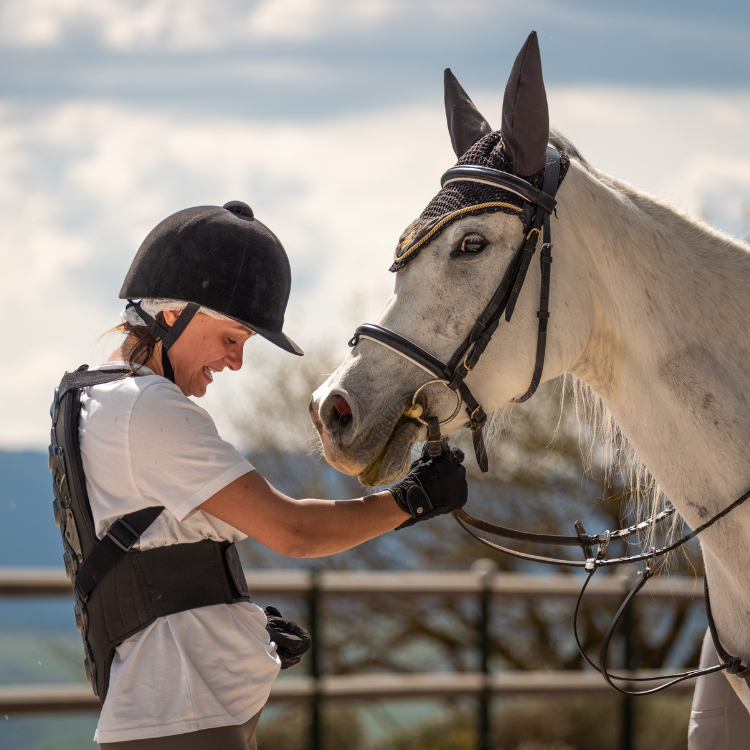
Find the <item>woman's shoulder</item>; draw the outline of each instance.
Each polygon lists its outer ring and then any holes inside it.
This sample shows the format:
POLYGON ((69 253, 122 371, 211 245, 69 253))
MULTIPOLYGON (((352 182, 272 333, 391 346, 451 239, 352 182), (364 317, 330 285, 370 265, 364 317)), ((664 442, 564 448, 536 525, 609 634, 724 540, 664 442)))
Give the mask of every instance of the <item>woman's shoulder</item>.
POLYGON ((112 381, 91 387, 91 391, 99 390, 103 392, 129 394, 139 397, 148 390, 153 398, 185 397, 177 386, 166 378, 155 373, 145 366, 133 367, 130 363, 117 361, 109 361, 90 369, 99 371, 127 369, 133 371, 132 375, 118 378, 112 381))

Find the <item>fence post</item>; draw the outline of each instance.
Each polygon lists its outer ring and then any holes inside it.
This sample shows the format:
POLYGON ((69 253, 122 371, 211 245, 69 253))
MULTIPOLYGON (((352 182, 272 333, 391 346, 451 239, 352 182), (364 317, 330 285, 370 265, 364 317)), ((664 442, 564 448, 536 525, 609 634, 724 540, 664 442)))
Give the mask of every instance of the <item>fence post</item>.
POLYGON ((482 558, 473 563, 471 568, 480 572, 482 585, 478 626, 480 653, 480 668, 483 678, 483 683, 479 703, 478 728, 478 750, 491 750, 491 716, 490 712, 491 704, 490 677, 491 645, 490 628, 492 584, 497 565, 492 559, 482 558))
POLYGON ((319 572, 316 568, 311 573, 311 583, 309 603, 309 623, 312 642, 310 653, 310 672, 313 679, 313 693, 311 703, 311 719, 310 750, 322 750, 322 734, 319 685, 320 671, 320 662, 319 658, 321 646, 320 642, 321 632, 319 617, 320 592, 319 585, 319 572))

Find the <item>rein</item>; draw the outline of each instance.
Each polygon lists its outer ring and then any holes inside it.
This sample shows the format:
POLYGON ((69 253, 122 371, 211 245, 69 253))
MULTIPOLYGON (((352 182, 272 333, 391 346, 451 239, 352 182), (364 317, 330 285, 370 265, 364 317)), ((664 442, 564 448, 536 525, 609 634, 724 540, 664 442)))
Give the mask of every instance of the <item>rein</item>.
MULTIPOLYGON (((535 364, 529 389, 514 402, 523 403, 532 397, 540 384, 545 358, 549 311, 550 272, 552 260, 550 216, 555 209, 560 167, 560 153, 548 145, 542 190, 515 175, 479 165, 463 165, 446 170, 441 180, 441 187, 456 181, 477 182, 503 188, 522 197, 525 205, 518 213, 531 217, 523 242, 515 253, 494 294, 466 337, 446 363, 403 336, 379 325, 370 323, 359 326, 348 344, 353 348, 363 339, 371 340, 407 359, 432 377, 414 393, 406 414, 427 426, 428 454, 437 457, 445 449, 439 426, 454 420, 463 404, 467 414, 476 460, 482 472, 489 470, 483 435, 487 415, 465 382, 489 344, 503 317, 510 321, 538 242, 542 238, 540 257, 541 284, 535 364), (438 382, 456 394, 457 406, 450 418, 440 421, 436 415, 423 420, 416 399, 424 387, 438 382)), ((627 691, 615 685, 613 681, 646 682, 665 678, 637 678, 610 674, 606 667, 606 658, 613 634, 626 609, 654 573, 659 558, 681 547, 750 498, 749 491, 708 521, 675 542, 647 552, 618 558, 605 558, 611 541, 628 537, 671 516, 675 511, 673 506, 638 524, 612 532, 588 536, 580 520, 575 522, 576 536, 551 535, 514 530, 479 519, 461 509, 451 513, 457 523, 478 542, 504 554, 531 562, 586 569, 588 575, 577 600, 573 626, 577 647, 586 662, 600 673, 608 684, 623 695, 653 694, 684 680, 725 670, 742 678, 750 678, 750 666, 743 666, 740 657, 730 655, 721 645, 710 605, 707 577, 704 577, 706 613, 713 642, 722 664, 666 676, 667 684, 641 691, 627 691), (599 568, 640 562, 648 561, 639 581, 624 600, 608 629, 601 646, 598 666, 587 656, 579 639, 577 623, 579 610, 589 582, 599 568), (579 546, 585 560, 577 561, 524 553, 490 542, 474 532, 471 528, 504 538, 546 545, 579 546)))

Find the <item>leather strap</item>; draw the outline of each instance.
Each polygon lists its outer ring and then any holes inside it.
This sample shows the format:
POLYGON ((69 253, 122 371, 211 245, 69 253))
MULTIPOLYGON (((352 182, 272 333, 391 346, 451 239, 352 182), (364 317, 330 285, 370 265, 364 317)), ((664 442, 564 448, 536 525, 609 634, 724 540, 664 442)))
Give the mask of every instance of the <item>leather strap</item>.
POLYGON ((557 187, 557 183, 551 188, 545 185, 541 191, 525 180, 513 174, 492 168, 475 165, 463 165, 448 169, 441 178, 441 187, 445 187, 448 183, 459 181, 468 181, 491 185, 505 189, 522 197, 529 202, 542 207, 546 212, 552 212, 557 204, 554 197, 557 187))
POLYGON ((96 585, 119 560, 132 549, 139 540, 141 536, 164 510, 164 506, 153 506, 130 513, 117 520, 110 526, 105 535, 87 556, 76 577, 75 586, 82 600, 86 602, 89 594, 96 585))
POLYGON ((133 370, 123 369, 111 369, 90 371, 86 365, 71 373, 66 373, 63 377, 56 395, 56 400, 62 400, 66 393, 73 388, 79 388, 92 386, 107 383, 126 378, 135 374, 133 370))
POLYGON ((463 509, 457 510, 456 514, 463 523, 476 529, 499 537, 526 542, 559 546, 580 546, 582 541, 591 545, 606 545, 615 540, 625 539, 642 530, 659 523, 674 514, 676 510, 672 505, 659 513, 637 524, 618 530, 595 535, 585 535, 567 536, 521 531, 498 525, 473 516, 468 513, 463 509))
POLYGON ((546 350, 548 323, 550 317, 549 308, 550 273, 552 261, 551 253, 552 245, 545 242, 540 257, 541 269, 541 278, 540 308, 537 314, 539 322, 534 370, 529 388, 526 393, 514 400, 515 403, 523 403, 532 397, 540 385, 546 354, 546 350))
MULTIPOLYGON (((543 242, 540 257, 541 273, 540 296, 540 305, 537 313, 538 325, 537 345, 534 368, 530 385, 526 393, 513 401, 517 403, 522 403, 530 399, 536 391, 541 381, 546 354, 546 348, 548 324, 550 316, 549 307, 549 298, 551 279, 552 249, 550 219, 550 213, 545 211, 543 218, 543 242)), ((543 189, 547 191, 556 189, 559 176, 560 163, 559 154, 555 151, 553 156, 548 152, 543 189)))
POLYGON ((435 377, 445 379, 448 368, 446 364, 416 344, 397 333, 376 324, 368 323, 359 326, 348 343, 350 347, 356 346, 360 339, 369 339, 393 351, 435 377))
POLYGON ((750 667, 743 667, 740 658, 729 655, 720 644, 711 612, 707 580, 704 575, 705 601, 709 627, 715 647, 722 663, 708 668, 690 670, 680 673, 641 678, 611 674, 606 667, 606 658, 613 635, 625 611, 653 574, 656 565, 652 564, 640 573, 640 579, 624 600, 610 624, 600 647, 599 665, 595 664, 586 654, 578 634, 577 623, 579 609, 586 589, 596 570, 591 570, 577 601, 574 616, 574 636, 579 651, 586 662, 600 673, 608 684, 619 693, 633 696, 654 694, 683 681, 725 670, 729 673, 744 678, 750 677, 750 667), (613 679, 620 682, 650 682, 668 679, 667 683, 647 690, 633 691, 626 690, 613 683, 613 679))
MULTIPOLYGON (((536 561, 547 562, 554 565, 565 565, 573 567, 585 567, 589 570, 601 567, 608 567, 625 563, 631 563, 659 558, 679 548, 727 515, 733 510, 743 504, 750 496, 749 490, 719 513, 691 532, 672 543, 661 548, 638 554, 619 558, 609 558, 597 557, 588 559, 583 562, 562 560, 537 556, 531 556, 501 547, 479 536, 470 530, 458 514, 463 511, 458 511, 453 513, 454 518, 472 537, 491 548, 522 559, 530 559, 536 561)), ((591 538, 598 543, 603 535, 591 538)), ((631 528, 640 529, 643 524, 639 524, 631 528)))
POLYGON ((200 305, 191 302, 185 306, 171 327, 165 328, 152 316, 142 309, 141 301, 135 302, 129 299, 127 307, 132 307, 158 339, 162 341, 161 360, 164 377, 174 383, 175 379, 174 371, 168 353, 171 348, 195 315, 200 309, 200 305))

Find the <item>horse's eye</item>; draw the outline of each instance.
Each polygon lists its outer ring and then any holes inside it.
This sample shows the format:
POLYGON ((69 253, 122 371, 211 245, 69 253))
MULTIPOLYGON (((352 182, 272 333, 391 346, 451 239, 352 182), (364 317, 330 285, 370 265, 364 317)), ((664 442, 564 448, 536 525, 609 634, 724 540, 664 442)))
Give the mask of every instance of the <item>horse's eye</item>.
POLYGON ((474 233, 465 236, 462 241, 460 249, 461 252, 475 254, 481 252, 486 245, 486 240, 481 235, 474 233))

